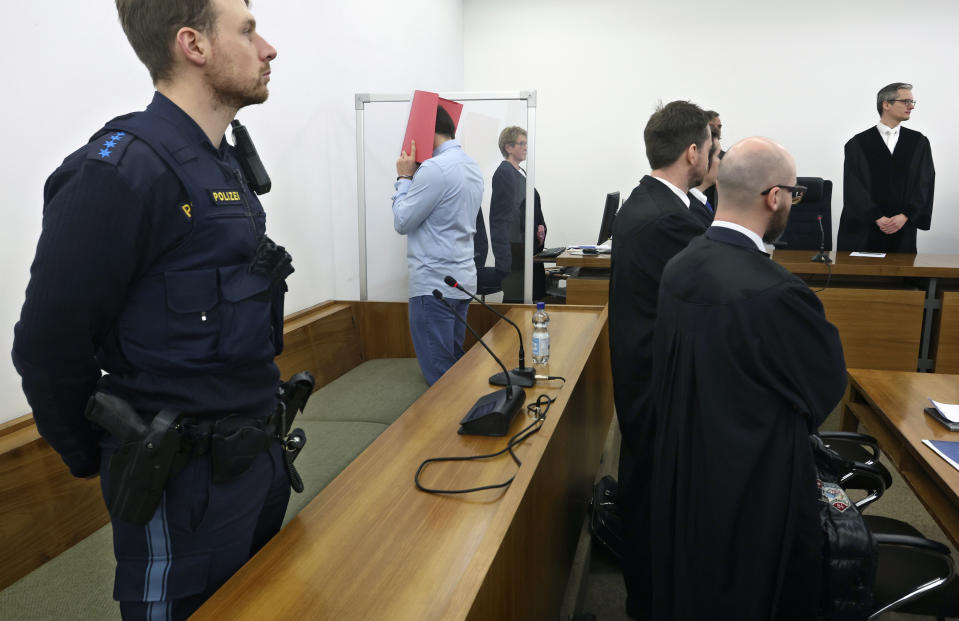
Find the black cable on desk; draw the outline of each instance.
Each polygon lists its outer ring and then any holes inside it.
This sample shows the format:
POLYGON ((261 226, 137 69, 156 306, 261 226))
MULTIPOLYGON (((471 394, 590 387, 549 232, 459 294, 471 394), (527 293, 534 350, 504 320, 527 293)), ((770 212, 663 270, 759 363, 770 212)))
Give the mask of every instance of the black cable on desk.
POLYGON ((832 272, 832 262, 826 263, 827 269, 827 278, 825 283, 822 288, 814 291, 814 293, 822 292, 827 289, 830 283, 832 272))
POLYGON ((482 455, 459 457, 445 457, 431 458, 422 462, 418 468, 414 478, 416 488, 424 492, 434 494, 463 494, 492 489, 504 488, 509 486, 515 478, 515 474, 506 481, 502 483, 467 489, 449 490, 427 488, 420 483, 419 478, 424 469, 431 463, 446 462, 473 461, 498 457, 508 452, 517 466, 521 467, 522 463, 512 449, 540 430, 550 406, 555 400, 544 393, 537 397, 536 401, 526 406, 527 411, 535 417, 532 423, 510 438, 505 448, 495 453, 482 455))
MULTIPOLYGON (((832 262, 825 263, 827 270, 827 277, 825 282, 822 288, 812 291, 815 293, 821 292, 827 289, 830 283, 832 274, 832 262)), ((804 279, 804 283, 811 288, 813 285, 811 284, 817 274, 811 274, 807 279, 804 279)))

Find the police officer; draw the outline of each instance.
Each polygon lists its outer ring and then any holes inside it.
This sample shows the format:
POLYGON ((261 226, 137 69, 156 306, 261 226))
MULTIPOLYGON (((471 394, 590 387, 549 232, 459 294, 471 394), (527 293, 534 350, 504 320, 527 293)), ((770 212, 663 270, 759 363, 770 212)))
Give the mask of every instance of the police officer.
POLYGON ((116 0, 120 21, 135 52, 149 70, 157 91, 145 111, 110 120, 86 145, 67 157, 45 184, 42 230, 13 347, 13 358, 39 430, 77 477, 101 476, 103 492, 111 509, 117 567, 114 593, 125 619, 187 617, 280 529, 291 487, 274 430, 279 372, 272 359, 281 349, 285 270, 253 269, 255 253, 265 242, 265 214, 224 134, 239 108, 266 101, 274 48, 258 34, 247 0, 116 0), (85 406, 95 392, 128 403, 147 426, 161 411, 181 412, 176 429, 185 444, 144 524, 115 513, 110 501, 125 491, 116 483, 137 442, 125 446, 122 435, 105 433, 84 418, 85 406), (232 440, 254 437, 236 452, 232 440))

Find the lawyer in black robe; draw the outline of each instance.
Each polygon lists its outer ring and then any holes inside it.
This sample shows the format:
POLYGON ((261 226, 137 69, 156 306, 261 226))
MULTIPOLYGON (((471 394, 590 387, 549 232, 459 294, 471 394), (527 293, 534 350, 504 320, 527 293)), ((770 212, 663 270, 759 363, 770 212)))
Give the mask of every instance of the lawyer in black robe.
POLYGON ((820 593, 822 534, 818 519, 816 472, 808 438, 840 400, 846 387, 845 364, 837 329, 825 319, 820 301, 801 280, 774 262, 742 233, 715 225, 667 264, 662 277, 654 343, 654 396, 658 414, 652 480, 653 619, 814 620, 820 593))
POLYGON ((648 175, 643 177, 621 208, 614 222, 609 303, 609 327, 614 400, 622 436, 618 483, 622 509, 626 514, 629 544, 624 563, 624 575, 630 594, 630 614, 642 614, 649 601, 650 571, 648 543, 649 481, 652 458, 654 419, 650 394, 652 370, 652 344, 660 277, 666 262, 687 245, 691 239, 703 233, 705 228, 673 191, 654 177, 648 175), (632 537, 631 532, 642 536, 632 537))
POLYGON ((844 204, 837 237, 837 250, 884 252, 917 253, 917 229, 930 230, 933 205, 935 174, 929 140, 919 132, 900 126, 900 134, 893 153, 890 153, 878 129, 874 126, 854 136, 845 144, 844 179, 844 204), (874 222, 881 217, 891 217, 901 213, 908 219, 899 231, 890 235, 883 233, 874 222))

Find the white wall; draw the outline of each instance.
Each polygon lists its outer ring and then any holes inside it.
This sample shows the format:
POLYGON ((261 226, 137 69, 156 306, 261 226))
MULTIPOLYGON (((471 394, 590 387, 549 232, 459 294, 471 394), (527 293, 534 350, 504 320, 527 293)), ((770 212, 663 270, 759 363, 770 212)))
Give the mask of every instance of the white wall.
MULTIPOLYGON (((959 86, 950 67, 959 54, 955 35, 959 3, 917 0, 907 5, 887 0, 782 4, 756 0, 722 3, 689 0, 681 3, 616 0, 573 1, 569 0, 410 0, 399 4, 377 0, 258 1, 253 5, 262 34, 278 48, 268 104, 242 111, 239 118, 249 127, 273 180, 273 191, 264 197, 271 237, 290 248, 297 270, 290 280, 289 311, 327 299, 357 297, 355 134, 354 92, 538 90, 536 183, 543 197, 551 245, 594 240, 606 191, 629 192, 648 169, 641 136, 645 122, 659 100, 689 99, 722 113, 726 145, 752 134, 769 135, 795 154, 801 175, 819 175, 835 180, 834 222, 841 208, 842 145, 847 138, 875 122, 874 96, 879 87, 894 80, 912 81, 920 103, 908 125, 930 136, 939 175, 932 232, 919 234, 921 252, 953 252, 959 212, 951 207, 959 194, 959 179, 950 173, 959 155, 951 103, 959 100, 959 86)), ((9 352, 41 220, 43 181, 62 159, 113 115, 142 108, 153 93, 148 77, 125 41, 111 2, 60 2, 20 3, 0 27, 7 51, 2 66, 6 80, 0 103, 6 131, 0 158, 6 201, 0 285, 7 294, 0 307, 0 351, 9 352)), ((370 262, 402 271, 403 240, 392 232, 390 205, 394 140, 387 129, 366 141, 373 154, 367 173, 387 184, 369 185, 370 262)), ((505 104, 467 106, 461 132, 464 146, 490 176, 499 161, 494 138, 506 124, 524 124, 525 112, 505 104)), ((0 363, 0 422, 29 411, 8 357, 0 363)))
POLYGON ((918 105, 908 126, 929 136, 938 173, 932 231, 918 233, 919 252, 957 253, 955 232, 959 227, 959 178, 951 173, 959 163, 959 141, 953 104, 959 100, 959 84, 952 69, 959 52, 955 28, 959 21, 959 3, 919 0, 905 5, 887 0, 772 2, 767 0, 656 2, 645 0, 597 0, 589 3, 564 0, 464 0, 465 86, 538 89, 536 181, 549 227, 548 246, 593 242, 598 231, 605 192, 620 190, 625 198, 649 169, 642 139, 643 128, 658 102, 685 99, 721 113, 725 147, 749 135, 766 135, 785 145, 797 159, 798 175, 830 178, 834 181, 833 216, 835 233, 841 209, 843 144, 849 137, 877 122, 875 95, 881 86, 894 81, 912 82, 918 105))
MULTIPOLYGON (((290 250, 297 271, 291 276, 288 312, 328 299, 358 298, 354 92, 407 92, 419 87, 434 90, 462 90, 462 3, 443 0, 410 0, 400 3, 360 0, 347 2, 323 0, 258 1, 253 4, 259 31, 279 50, 272 74, 270 99, 265 105, 244 109, 237 117, 248 127, 273 181, 273 190, 263 197, 270 236, 290 250)), ((114 115, 144 108, 154 91, 145 68, 139 63, 122 33, 113 2, 60 2, 21 3, 0 26, 0 34, 7 47, 2 66, 6 77, 0 104, 5 130, 0 159, 4 188, 4 226, 0 234, 5 259, 0 265, 0 286, 7 293, 0 305, 0 353, 9 352, 40 227, 43 182, 65 157, 114 115)), ((30 411, 7 353, 0 356, 0 423, 30 411)), ((382 215, 389 219, 390 184, 382 190, 382 215)))

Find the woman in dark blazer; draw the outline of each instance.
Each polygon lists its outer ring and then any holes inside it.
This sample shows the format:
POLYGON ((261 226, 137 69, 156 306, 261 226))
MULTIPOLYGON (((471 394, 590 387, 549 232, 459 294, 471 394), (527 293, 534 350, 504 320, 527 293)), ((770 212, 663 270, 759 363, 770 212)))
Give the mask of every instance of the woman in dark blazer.
MULTIPOLYGON (((526 172, 519 166, 527 158, 527 133, 523 128, 516 126, 504 128, 499 137, 498 145, 504 159, 493 175, 490 208, 490 240, 495 260, 495 271, 501 276, 505 302, 523 302, 523 290, 525 224, 526 172)), ((545 245, 546 227, 542 212, 539 193, 534 188, 534 223, 535 231, 534 254, 543 250, 545 245)), ((536 262, 533 267, 533 297, 536 301, 545 297, 545 271, 542 264, 536 262)))

